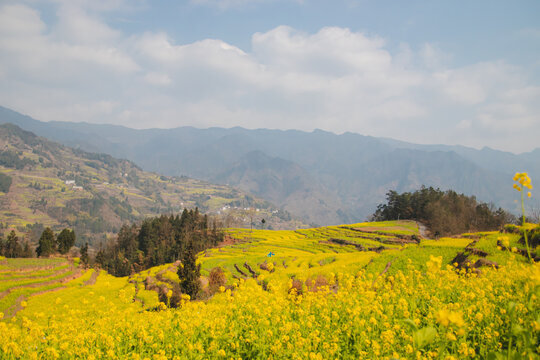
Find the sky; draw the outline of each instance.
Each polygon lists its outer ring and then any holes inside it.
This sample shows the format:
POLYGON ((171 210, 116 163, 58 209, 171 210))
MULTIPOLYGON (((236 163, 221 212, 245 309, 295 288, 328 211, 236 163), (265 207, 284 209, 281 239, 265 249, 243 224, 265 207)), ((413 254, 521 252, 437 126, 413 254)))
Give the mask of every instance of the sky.
POLYGON ((0 104, 43 121, 67 121, 116 124, 134 128, 211 127, 232 127, 311 130, 320 129, 337 133, 351 132, 424 144, 458 144, 477 148, 488 147, 518 153, 530 151, 540 145, 540 1, 531 1, 334 0, 0 0, 0 104))

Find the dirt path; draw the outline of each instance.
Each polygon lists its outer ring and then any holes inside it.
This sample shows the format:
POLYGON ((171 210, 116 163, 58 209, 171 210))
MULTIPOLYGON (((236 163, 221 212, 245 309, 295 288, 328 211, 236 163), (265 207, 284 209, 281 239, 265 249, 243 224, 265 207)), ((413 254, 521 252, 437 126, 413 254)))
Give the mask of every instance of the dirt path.
MULTIPOLYGON (((22 281, 25 280, 35 280, 51 278, 73 270, 77 268, 70 266, 69 266, 64 268, 47 275, 33 276, 31 275, 22 277, 10 278, 0 280, 0 283, 5 282, 20 280, 22 281)), ((40 268, 36 271, 41 271, 45 269, 46 268, 40 268)), ((47 270, 51 269, 52 268, 47 268, 47 270)), ((23 273, 19 273, 20 276, 23 273)))
POLYGON ((417 222, 418 227, 419 231, 419 233, 422 238, 429 239, 429 231, 428 231, 426 226, 423 224, 419 222, 417 222))
POLYGON ((135 292, 133 298, 133 302, 140 302, 143 307, 145 304, 144 300, 138 297, 139 289, 139 283, 135 280, 130 280, 129 282, 133 284, 135 288, 135 292))
POLYGON ((100 270, 95 270, 92 274, 90 278, 90 279, 85 282, 84 281, 84 286, 90 286, 95 284, 97 280, 98 275, 99 277, 100 270))
POLYGON ((32 272, 37 271, 44 271, 67 265, 69 265, 68 261, 65 262, 53 265, 45 266, 41 267, 41 266, 30 267, 26 268, 14 269, 4 269, 0 271, 0 274, 16 273, 19 274, 32 272))
MULTIPOLYGON (((21 305, 23 301, 27 300, 27 299, 24 295, 20 295, 16 300, 14 305, 7 309, 5 315, 5 319, 8 319, 14 317, 19 311, 23 309, 22 305, 21 305)), ((64 286, 56 288, 41 291, 30 295, 30 297, 32 297, 43 294, 58 291, 67 288, 64 286)))

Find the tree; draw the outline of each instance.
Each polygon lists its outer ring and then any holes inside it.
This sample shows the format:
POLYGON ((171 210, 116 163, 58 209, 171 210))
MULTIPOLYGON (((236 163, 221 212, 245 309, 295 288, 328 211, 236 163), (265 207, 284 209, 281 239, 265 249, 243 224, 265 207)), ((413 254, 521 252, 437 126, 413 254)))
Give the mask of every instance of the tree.
POLYGON ((189 240, 186 248, 181 259, 182 264, 178 269, 178 275, 181 281, 180 286, 182 293, 188 294, 192 299, 196 298, 200 290, 200 284, 199 280, 200 274, 200 263, 198 266, 196 263, 197 255, 194 246, 193 241, 189 240))
POLYGON ((20 257, 22 254, 22 248, 19 242, 19 239, 14 230, 12 230, 8 236, 7 239, 5 246, 4 251, 5 256, 11 258, 20 257))
POLYGON ((21 257, 26 258, 32 258, 33 256, 33 251, 30 246, 28 241, 25 241, 25 243, 22 252, 21 257))
POLYGON ((0 192, 8 193, 11 185, 12 183, 12 178, 6 174, 0 173, 0 192))
POLYGON ((62 254, 67 254, 72 246, 75 244, 76 238, 74 231, 66 228, 64 228, 57 237, 57 243, 58 251, 62 254))
POLYGON ((88 242, 86 242, 85 245, 83 245, 80 251, 81 255, 80 256, 80 261, 83 266, 86 267, 89 265, 88 245, 88 242))
POLYGON ((512 215, 500 208, 496 209, 492 204, 479 203, 474 196, 467 196, 463 194, 459 194, 452 190, 442 191, 431 187, 427 188, 423 186, 420 190, 399 194, 395 191, 391 190, 386 194, 387 204, 378 204, 376 212, 371 216, 370 220, 375 221, 400 220, 409 219, 423 222, 430 230, 434 236, 457 234, 472 231, 496 230, 506 223, 512 220, 512 215))
POLYGON ((207 248, 214 246, 223 240, 224 235, 216 221, 211 222, 208 216, 199 213, 198 209, 192 210, 185 209, 181 215, 162 216, 145 219, 140 225, 134 224, 130 226, 126 225, 122 226, 115 241, 108 242, 105 247, 102 247, 95 257, 95 262, 110 273, 116 276, 121 276, 142 270, 157 265, 174 262, 183 258, 190 242, 195 254, 207 248))
POLYGON ((38 257, 45 256, 49 256, 56 252, 56 245, 55 236, 52 230, 48 226, 43 232, 39 240, 38 246, 36 252, 38 257))
POLYGON ((4 235, 0 234, 0 256, 4 256, 5 254, 4 255, 5 246, 5 242, 3 238, 3 236, 4 235))

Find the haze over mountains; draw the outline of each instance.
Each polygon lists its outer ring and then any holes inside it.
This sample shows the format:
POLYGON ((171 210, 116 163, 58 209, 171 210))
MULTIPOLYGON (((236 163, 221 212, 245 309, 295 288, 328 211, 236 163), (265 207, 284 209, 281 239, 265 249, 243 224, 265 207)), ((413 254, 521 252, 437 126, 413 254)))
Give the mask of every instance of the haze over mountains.
MULTIPOLYGON (((220 128, 198 129, 192 127, 138 130, 118 126, 68 122, 40 122, 0 106, 0 123, 11 122, 22 128, 72 147, 77 147, 87 151, 102 152, 118 157, 129 159, 146 170, 173 176, 182 175, 234 186, 270 201, 313 224, 324 225, 362 221, 384 200, 386 192, 391 189, 401 192, 414 190, 423 185, 455 190, 470 195, 476 195, 480 201, 491 202, 517 214, 517 194, 512 188, 512 176, 517 171, 528 171, 533 180, 540 179, 540 148, 519 155, 486 148, 480 150, 459 146, 437 145, 421 145, 349 133, 340 135, 318 130, 312 132, 233 128, 228 129, 220 128)), ((533 190, 533 204, 540 195, 538 187, 533 190)))

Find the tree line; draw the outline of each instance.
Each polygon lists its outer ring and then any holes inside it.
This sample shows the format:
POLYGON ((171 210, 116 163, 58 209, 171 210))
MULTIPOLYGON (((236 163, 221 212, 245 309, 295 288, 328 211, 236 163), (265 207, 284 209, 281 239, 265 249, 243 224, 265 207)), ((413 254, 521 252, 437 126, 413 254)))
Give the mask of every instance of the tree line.
POLYGON ((515 217, 501 208, 496 208, 491 204, 478 202, 474 196, 467 196, 463 194, 459 194, 452 190, 443 191, 432 187, 423 186, 420 190, 399 194, 395 191, 391 190, 387 192, 386 197, 387 202, 379 205, 370 218, 373 221, 380 221, 406 219, 419 221, 425 224, 435 237, 468 232, 492 230, 500 229, 504 224, 514 222, 515 217))
MULTIPOLYGON (((64 229, 56 236, 52 230, 48 227, 43 230, 43 231, 39 239, 35 252, 39 258, 41 256, 46 257, 58 253, 63 254, 67 254, 73 245, 75 244, 76 238, 74 231, 69 229, 64 229)), ((0 255, 9 258, 29 258, 34 257, 34 251, 27 240, 23 245, 14 230, 11 230, 5 241, 0 233, 0 255)))
POLYGON ((165 215, 146 219, 140 224, 125 225, 121 228, 115 241, 109 243, 98 251, 95 257, 95 263, 115 276, 126 276, 154 266, 181 260, 184 265, 180 267, 186 270, 186 274, 181 274, 184 279, 189 276, 196 276, 190 272, 197 273, 197 268, 195 264, 196 254, 205 249, 215 246, 223 240, 224 234, 215 222, 210 223, 208 216, 200 213, 198 209, 192 210, 184 209, 181 215, 165 215), (187 271, 189 267, 195 268, 187 271))
POLYGON ((21 257, 24 258, 28 258, 33 257, 34 253, 27 240, 22 246, 19 238, 13 229, 8 235, 6 241, 0 233, 0 256, 3 256, 7 258, 17 258, 21 257))

